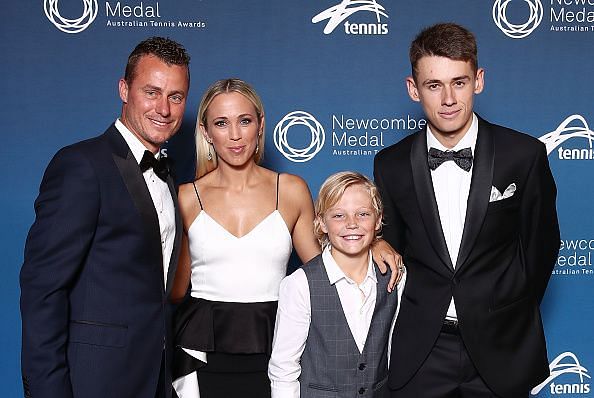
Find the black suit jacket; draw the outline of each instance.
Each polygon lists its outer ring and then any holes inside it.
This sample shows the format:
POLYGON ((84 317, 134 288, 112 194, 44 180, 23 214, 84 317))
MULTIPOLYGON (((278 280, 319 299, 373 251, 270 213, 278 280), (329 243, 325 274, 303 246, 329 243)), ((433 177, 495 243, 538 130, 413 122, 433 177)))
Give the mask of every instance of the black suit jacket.
POLYGON ((420 131, 381 151, 375 158, 374 175, 385 205, 383 237, 403 254, 408 274, 393 338, 389 386, 397 390, 407 383, 419 368, 435 343, 452 297, 455 301, 461 335, 474 364, 489 387, 502 397, 524 393, 548 376, 549 372, 544 334, 539 309, 559 249, 560 239, 556 211, 556 187, 549 167, 544 145, 534 138, 479 119, 478 135, 474 156, 473 172, 461 245, 456 265, 452 265, 442 230, 427 159, 426 130, 420 131), (513 182, 518 188, 512 197, 499 201, 489 202, 492 185, 502 192, 513 182))
POLYGON ((62 149, 54 157, 46 170, 35 205, 36 217, 28 235, 20 278, 21 286, 22 338, 22 367, 25 396, 67 398, 141 397, 154 398, 164 351, 167 362, 170 356, 170 312, 167 298, 176 268, 181 231, 176 192, 170 177, 168 183, 176 209, 176 236, 165 289, 158 218, 150 194, 138 165, 121 134, 112 125, 103 135, 62 149))

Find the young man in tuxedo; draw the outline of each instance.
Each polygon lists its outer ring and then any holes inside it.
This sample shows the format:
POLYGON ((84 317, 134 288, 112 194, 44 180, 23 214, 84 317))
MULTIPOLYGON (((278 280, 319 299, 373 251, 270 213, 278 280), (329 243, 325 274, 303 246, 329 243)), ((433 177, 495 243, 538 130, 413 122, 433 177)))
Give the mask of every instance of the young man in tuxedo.
POLYGON ((176 267, 181 231, 175 187, 167 166, 159 154, 159 147, 177 132, 181 124, 189 87, 189 57, 183 47, 170 39, 154 37, 140 43, 129 56, 124 78, 119 81, 119 94, 123 103, 121 115, 102 135, 61 149, 51 161, 45 172, 35 204, 36 218, 26 241, 24 261, 20 274, 22 327, 22 370, 25 397, 42 398, 171 397, 170 357, 170 312, 167 300, 176 267))
POLYGON ((488 397, 527 397, 530 389, 549 375, 545 340, 539 309, 558 252, 560 240, 555 201, 556 189, 543 144, 533 137, 485 121, 473 112, 473 100, 484 88, 484 69, 478 68, 476 42, 472 33, 456 24, 438 24, 423 30, 409 48, 413 75, 406 80, 409 96, 423 107, 428 123, 426 128, 381 151, 375 158, 374 175, 385 205, 384 239, 403 255, 408 275, 393 336, 389 382, 391 396, 399 398, 488 397))

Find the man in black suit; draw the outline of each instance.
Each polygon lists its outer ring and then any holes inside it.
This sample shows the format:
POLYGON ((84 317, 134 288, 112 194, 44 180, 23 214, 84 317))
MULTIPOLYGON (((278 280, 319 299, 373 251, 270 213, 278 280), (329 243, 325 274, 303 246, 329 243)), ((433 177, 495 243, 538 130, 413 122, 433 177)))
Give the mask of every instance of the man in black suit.
POLYGON ((456 24, 439 24, 423 30, 412 43, 410 53, 413 75, 406 80, 409 96, 421 104, 428 120, 427 128, 380 152, 375 158, 374 175, 385 205, 384 238, 402 254, 409 271, 393 336, 389 385, 392 397, 420 398, 445 397, 527 397, 530 389, 549 375, 545 339, 539 309, 558 252, 560 240, 555 202, 556 190, 544 147, 537 139, 485 121, 473 113, 473 97, 484 89, 484 71, 477 66, 476 42, 471 32, 456 24))
POLYGON ((110 397, 167 398, 171 396, 170 357, 170 312, 167 299, 176 269, 181 230, 175 187, 167 166, 159 153, 160 146, 175 134, 181 125, 189 86, 189 56, 179 44, 169 39, 154 37, 141 42, 129 56, 125 76, 119 83, 119 94, 123 103, 121 115, 102 135, 61 149, 51 161, 45 173, 35 205, 36 217, 26 241, 24 261, 20 275, 22 326, 22 370, 25 396, 37 398, 101 398, 110 397))

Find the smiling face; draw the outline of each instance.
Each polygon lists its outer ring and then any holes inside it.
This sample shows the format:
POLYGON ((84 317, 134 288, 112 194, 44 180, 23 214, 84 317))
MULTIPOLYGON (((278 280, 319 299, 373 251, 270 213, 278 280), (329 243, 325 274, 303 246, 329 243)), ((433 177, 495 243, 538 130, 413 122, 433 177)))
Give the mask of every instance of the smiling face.
POLYGON ((207 141, 211 142, 217 154, 219 165, 225 163, 233 167, 240 167, 254 160, 254 156, 257 148, 259 135, 262 134, 262 124, 258 117, 254 104, 245 96, 236 92, 218 94, 211 102, 206 112, 206 125, 200 123, 200 129, 207 141))
POLYGON ((482 92, 484 84, 484 70, 479 68, 475 73, 470 61, 458 61, 438 56, 424 56, 418 60, 416 67, 416 78, 408 77, 406 82, 409 95, 413 100, 421 103, 432 132, 443 145, 450 148, 456 145, 468 130, 472 122, 473 106, 474 95, 482 92))
POLYGON ((343 256, 350 258, 368 254, 369 248, 381 226, 381 218, 377 214, 374 208, 370 192, 361 184, 355 184, 346 188, 343 194, 337 203, 326 210, 321 218, 321 229, 327 235, 332 247, 332 253, 335 258, 343 256))
POLYGON ((173 136, 181 126, 189 84, 188 70, 186 66, 169 65, 152 55, 145 55, 140 58, 131 81, 121 79, 119 83, 119 93, 123 103, 121 118, 122 123, 152 152, 156 153, 162 144, 173 136))

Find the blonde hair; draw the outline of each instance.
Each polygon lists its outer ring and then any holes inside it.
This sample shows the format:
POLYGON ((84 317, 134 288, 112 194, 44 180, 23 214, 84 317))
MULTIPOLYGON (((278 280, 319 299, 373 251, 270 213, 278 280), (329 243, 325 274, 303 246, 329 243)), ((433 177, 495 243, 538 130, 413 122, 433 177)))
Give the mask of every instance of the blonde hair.
MULTIPOLYGON (((377 217, 382 217, 383 213, 383 205, 377 188, 373 182, 366 176, 357 172, 346 171, 336 173, 328 177, 321 186, 315 204, 314 233, 322 248, 325 248, 329 243, 328 235, 322 231, 322 226, 324 215, 328 210, 339 202, 347 188, 354 185, 361 185, 366 189, 370 196, 373 209, 377 217)), ((380 234, 376 231, 376 238, 380 234)))
POLYGON ((258 165, 263 157, 265 139, 264 126, 264 110, 262 102, 259 96, 251 86, 243 80, 235 78, 229 78, 216 81, 207 89, 202 98, 199 107, 195 131, 197 163, 196 166, 196 178, 200 178, 211 171, 217 168, 218 164, 216 153, 210 144, 203 135, 200 130, 201 124, 206 131, 207 119, 206 115, 208 108, 216 96, 223 93, 230 93, 234 92, 244 95, 254 106, 256 111, 260 132, 258 140, 258 150, 254 156, 254 160, 258 165), (210 150, 212 159, 208 161, 208 154, 210 150))

